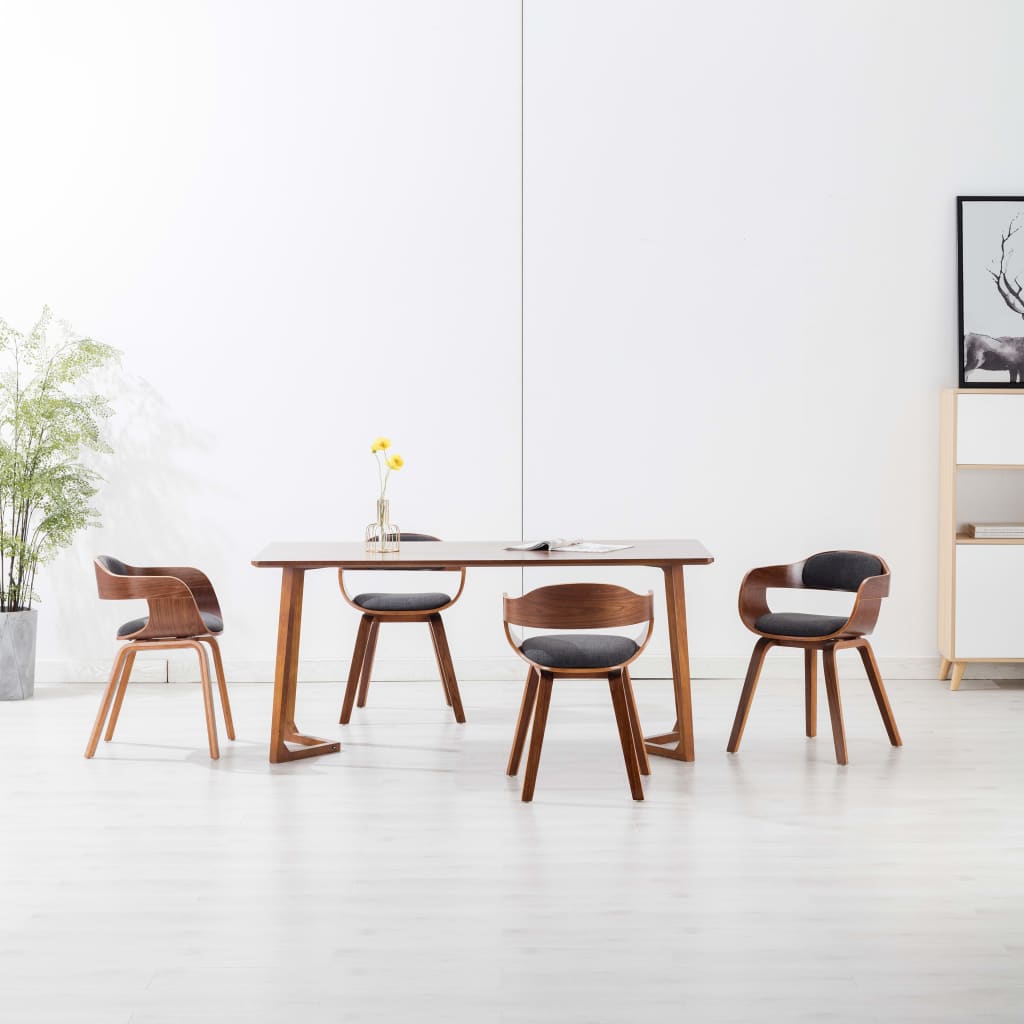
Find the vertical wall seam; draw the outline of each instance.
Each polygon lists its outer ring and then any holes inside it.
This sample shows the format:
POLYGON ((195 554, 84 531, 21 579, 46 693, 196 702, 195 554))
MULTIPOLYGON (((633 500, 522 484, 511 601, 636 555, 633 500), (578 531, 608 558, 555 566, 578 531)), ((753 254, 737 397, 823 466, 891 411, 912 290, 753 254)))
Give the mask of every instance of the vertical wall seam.
MULTIPOLYGON (((525 208, 525 0, 519 0, 520 28, 519 46, 520 51, 520 209, 520 369, 521 407, 520 411, 521 499, 521 540, 525 540, 525 468, 526 462, 525 439, 526 433, 525 410, 525 208)), ((521 593, 525 591, 525 568, 521 568, 521 593)))

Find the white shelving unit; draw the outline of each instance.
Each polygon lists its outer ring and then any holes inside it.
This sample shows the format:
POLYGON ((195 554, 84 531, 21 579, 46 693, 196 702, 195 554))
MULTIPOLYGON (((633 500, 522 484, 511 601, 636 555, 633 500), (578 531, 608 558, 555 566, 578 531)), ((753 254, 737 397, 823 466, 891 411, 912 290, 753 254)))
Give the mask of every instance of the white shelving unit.
POLYGON ((958 689, 967 665, 972 662, 1024 662, 1024 540, 978 540, 966 535, 966 523, 982 521, 1024 521, 1024 390, 945 389, 942 394, 941 421, 939 650, 943 658, 940 679, 952 677, 951 689, 958 689))

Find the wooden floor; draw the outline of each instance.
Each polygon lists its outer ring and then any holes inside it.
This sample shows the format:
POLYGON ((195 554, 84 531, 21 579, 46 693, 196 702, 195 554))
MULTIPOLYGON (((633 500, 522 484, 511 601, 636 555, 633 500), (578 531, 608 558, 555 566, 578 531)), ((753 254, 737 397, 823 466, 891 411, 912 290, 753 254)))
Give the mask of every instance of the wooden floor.
MULTIPOLYGON (((724 753, 740 681, 696 681, 694 688, 697 760, 693 765, 654 759, 644 804, 630 800, 606 685, 594 682, 556 684, 534 804, 520 804, 517 783, 502 774, 520 695, 511 684, 464 682, 467 726, 454 725, 436 683, 373 683, 369 707, 338 727, 342 684, 299 687, 299 723, 319 736, 343 738, 342 754, 273 767, 266 760, 272 688, 256 684, 231 687, 239 740, 208 760, 200 689, 189 685, 132 684, 116 738, 90 762, 81 757, 101 692, 95 685, 44 686, 33 701, 0 705, 0 1019, 11 1024, 149 1024, 211 1022, 582 1022, 941 1022, 1024 1022, 1024 683, 969 681, 954 695, 938 681, 892 682, 889 691, 906 747, 890 749, 868 688, 853 663, 843 663, 850 767, 836 767, 823 699, 817 740, 804 739, 801 681, 764 681, 754 703, 740 755, 724 753)), ((671 726, 669 683, 638 680, 636 686, 646 731, 671 726)))

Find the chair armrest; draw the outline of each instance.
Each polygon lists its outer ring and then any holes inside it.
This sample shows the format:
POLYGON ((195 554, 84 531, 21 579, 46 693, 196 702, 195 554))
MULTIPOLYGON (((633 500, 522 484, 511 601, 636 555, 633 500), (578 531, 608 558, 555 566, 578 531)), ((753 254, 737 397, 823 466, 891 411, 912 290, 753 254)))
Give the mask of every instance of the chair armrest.
POLYGON ((640 657, 650 640, 653 633, 654 625, 653 598, 653 591, 648 591, 648 595, 651 599, 652 605, 650 616, 646 623, 646 630, 642 642, 637 642, 638 648, 636 652, 627 664, 631 664, 635 660, 640 657))
POLYGON ((459 567, 460 579, 459 586, 457 591, 449 603, 448 607, 454 604, 461 596, 465 586, 467 571, 465 567, 459 567))
POLYGON ((125 576, 106 573, 97 567, 96 572, 98 595, 101 599, 112 600, 141 599, 192 599, 192 592, 185 582, 175 576, 157 571, 151 574, 125 576))
POLYGON ((198 608, 202 612, 211 613, 222 619, 223 617, 215 591, 210 580, 202 571, 192 567, 146 567, 136 570, 148 576, 163 577, 172 577, 184 583, 193 597, 198 608))
MULTIPOLYGON (((193 592, 185 581, 172 573, 181 571, 161 568, 145 569, 132 566, 130 575, 116 575, 107 571, 96 562, 95 567, 99 598, 110 600, 142 599, 148 603, 149 612, 146 623, 139 631, 122 638, 133 640, 171 636, 201 636, 208 632, 193 592)), ((215 595, 208 609, 219 616, 215 595)), ((213 593, 208 580, 209 594, 213 593)), ((185 570, 194 573, 198 570, 185 570)))
POLYGON ((754 624, 759 617, 770 612, 765 593, 769 588, 786 589, 803 589, 802 576, 804 561, 790 564, 755 568, 746 574, 741 584, 738 603, 740 618, 747 627, 757 633, 754 624))
POLYGON ((876 625, 882 600, 890 593, 890 575, 886 573, 882 575, 866 578, 858 588, 852 612, 842 632, 863 636, 871 633, 876 625))

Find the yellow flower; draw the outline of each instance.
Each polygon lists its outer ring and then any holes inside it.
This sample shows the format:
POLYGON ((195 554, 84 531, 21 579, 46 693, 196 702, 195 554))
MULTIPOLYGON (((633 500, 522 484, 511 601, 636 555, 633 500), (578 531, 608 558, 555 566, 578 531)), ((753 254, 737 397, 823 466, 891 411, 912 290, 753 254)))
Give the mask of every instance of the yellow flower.
POLYGON ((391 446, 391 439, 382 436, 375 439, 372 444, 371 453, 375 453, 387 449, 391 446))
POLYGON ((403 458, 399 454, 395 454, 387 458, 386 463, 390 470, 398 470, 402 468, 404 464, 403 458))

